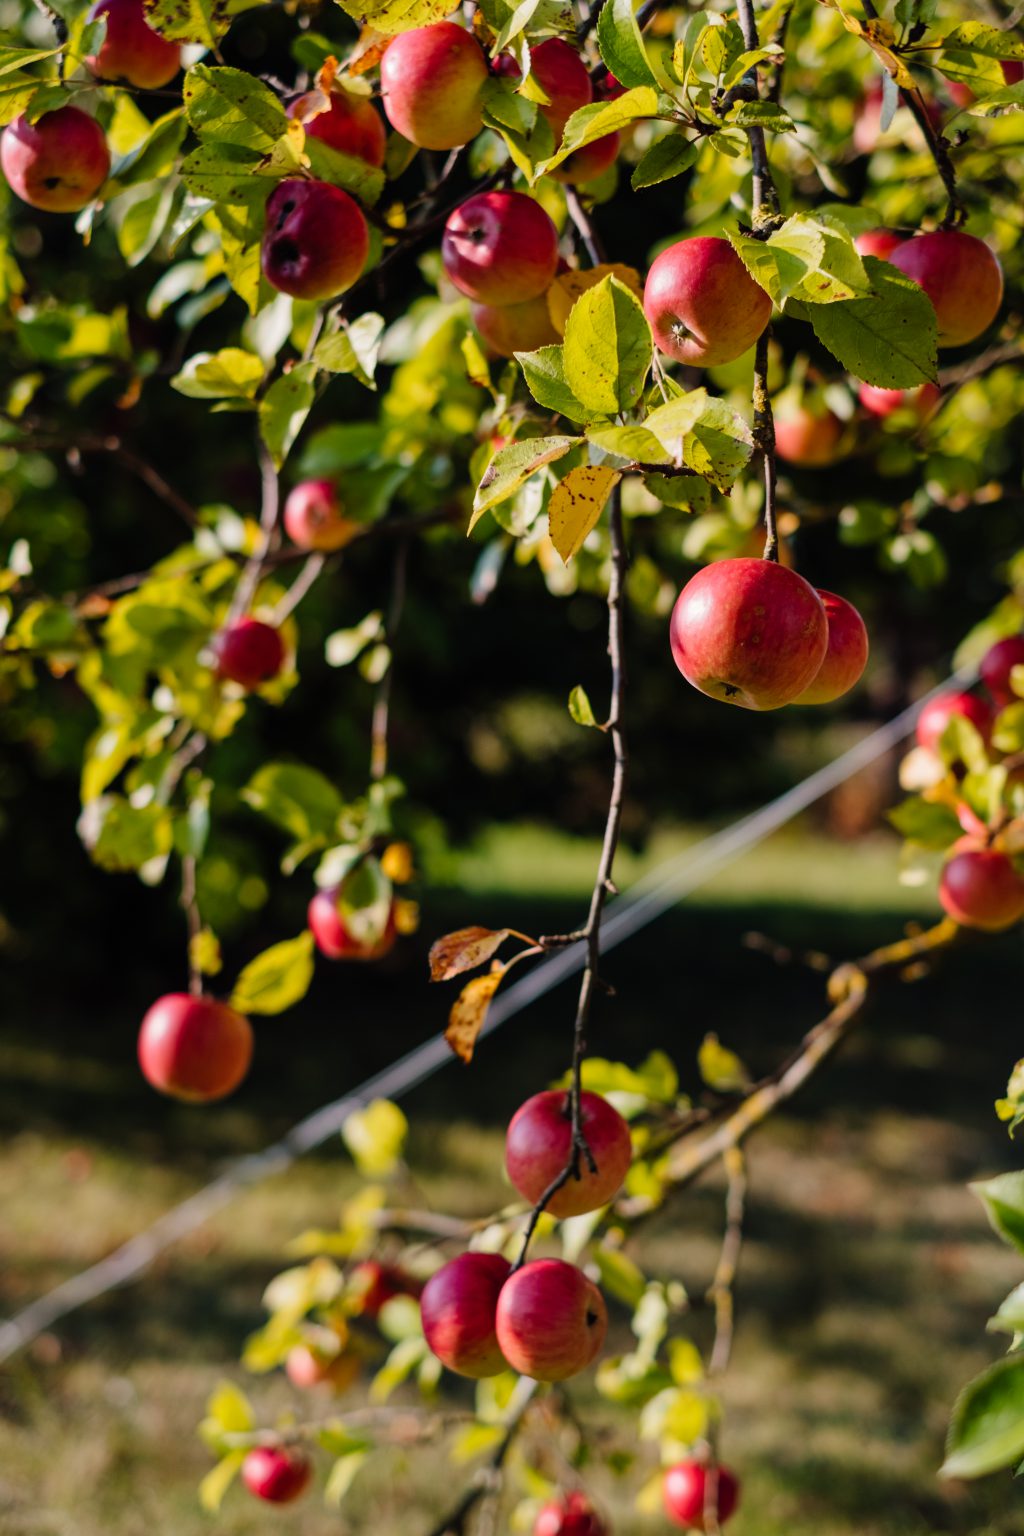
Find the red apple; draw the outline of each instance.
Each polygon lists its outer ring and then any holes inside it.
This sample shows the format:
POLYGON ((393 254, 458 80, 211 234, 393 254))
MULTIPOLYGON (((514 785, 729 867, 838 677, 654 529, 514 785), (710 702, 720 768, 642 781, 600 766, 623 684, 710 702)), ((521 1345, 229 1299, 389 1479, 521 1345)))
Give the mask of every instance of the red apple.
POLYGON ((1011 673, 1015 666, 1024 666, 1024 635, 1016 635, 999 641, 988 650, 981 662, 979 670, 982 681, 1000 709, 1021 700, 1021 696, 1015 692, 1011 684, 1011 673))
POLYGON ((995 849, 981 845, 975 838, 967 837, 956 842, 942 872, 939 890, 940 903, 947 914, 962 926, 994 932, 1008 929, 1024 918, 1024 881, 1007 855, 995 849))
POLYGON ((360 1371, 360 1360, 356 1354, 349 1352, 329 1354, 305 1344, 295 1346, 288 1352, 285 1362, 285 1372, 292 1385, 302 1390, 328 1389, 336 1395, 346 1391, 355 1383, 360 1371))
POLYGON ((519 304, 542 295, 554 278, 558 263, 558 234, 550 217, 536 200, 519 192, 487 191, 469 198, 449 215, 442 240, 442 260, 449 279, 460 292, 481 303, 491 305, 519 304))
POLYGON ((481 130, 484 92, 489 76, 486 58, 478 42, 469 32, 449 20, 399 33, 388 45, 381 63, 381 83, 384 111, 391 125, 411 143, 427 149, 446 150, 464 145, 481 130))
POLYGON ((1024 77, 1024 60, 1003 60, 1000 65, 1006 84, 1011 85, 1020 82, 1024 77))
POLYGON ((664 1508, 671 1521, 685 1529, 703 1532, 706 1528, 707 1514, 713 1509, 718 1525, 725 1524, 737 1508, 740 1490, 737 1478, 726 1468, 692 1460, 680 1461, 666 1470, 663 1483, 664 1508))
POLYGON ((142 0, 99 0, 88 13, 88 23, 106 17, 105 36, 97 54, 86 58, 85 63, 95 76, 105 80, 124 80, 141 89, 157 89, 165 85, 175 76, 180 66, 180 46, 160 36, 147 22, 142 0))
POLYGON ((0 167, 12 191, 25 202, 38 209, 56 212, 78 212, 94 199, 110 172, 110 155, 103 129, 94 117, 74 106, 63 106, 44 114, 33 124, 23 115, 15 118, 4 130, 0 139, 0 167))
POLYGON ((399 1296, 419 1297, 423 1288, 420 1282, 397 1267, 383 1264, 377 1261, 368 1260, 359 1263, 352 1270, 352 1278, 356 1290, 360 1315, 373 1319, 377 1318, 383 1306, 389 1301, 399 1296))
POLYGON ((534 1527, 533 1536, 609 1536, 609 1529, 594 1508, 586 1494, 581 1491, 573 1491, 545 1503, 540 1510, 534 1527))
POLYGON ((566 122, 573 113, 593 100, 593 87, 586 64, 573 47, 562 38, 549 38, 531 50, 531 76, 548 99, 538 104, 539 110, 551 127, 556 146, 561 142, 566 122))
POLYGON ((720 560, 703 568, 687 583, 674 606, 670 631, 672 651, 677 667, 692 685, 711 697, 754 710, 773 710, 793 701, 810 687, 822 666, 828 647, 828 621, 819 595, 799 574, 775 562, 749 557, 720 560))
POLYGON ((369 941, 352 931, 351 915, 343 911, 339 899, 341 887, 320 891, 312 898, 307 910, 307 921, 317 946, 328 959, 343 960, 372 961, 385 957, 394 946, 397 936, 397 928, 393 903, 382 932, 369 941))
POLYGON ((308 1487, 313 1475, 313 1466, 307 1455, 299 1448, 279 1447, 257 1447, 248 1452, 242 1465, 241 1476, 248 1490, 262 1500, 276 1504, 290 1503, 301 1497, 308 1487))
POLYGON ((382 121, 369 99, 338 88, 327 94, 318 90, 304 93, 291 102, 286 115, 303 121, 306 134, 321 141, 339 152, 365 161, 376 168, 384 165, 387 135, 382 121))
POLYGON ((941 391, 937 385, 928 383, 911 390, 888 389, 861 383, 858 392, 860 404, 871 415, 883 420, 901 408, 912 407, 920 421, 926 420, 937 406, 941 398, 941 391))
POLYGON ((957 108, 966 108, 976 99, 974 91, 963 81, 949 79, 945 80, 945 87, 950 99, 957 108))
POLYGON ((623 95, 627 89, 612 73, 608 72, 598 81, 594 88, 595 96, 603 100, 612 100, 617 99, 623 95))
POLYGON ((818 589, 818 595, 823 605, 828 623, 828 645, 825 657, 812 683, 793 702, 808 705, 829 703, 844 695, 858 682, 866 666, 869 650, 868 634, 860 613, 847 601, 823 589, 818 589))
POLYGON ((606 1305, 599 1290, 578 1267, 557 1259, 541 1259, 530 1262, 510 1276, 502 1288, 497 1302, 496 1327, 498 1344, 509 1366, 538 1381, 561 1381, 579 1373, 592 1363, 603 1346, 608 1322, 606 1305))
POLYGON ((916 735, 919 745, 931 751, 937 751, 940 741, 951 718, 959 716, 969 720, 984 738, 988 737, 992 722, 991 709, 980 697, 961 691, 949 691, 937 695, 926 704, 919 715, 916 728, 916 735))
POLYGON ((727 240, 716 237, 692 237, 671 245, 656 258, 648 273, 644 293, 644 309, 660 351, 676 361, 697 366, 714 366, 734 361, 753 345, 771 318, 771 299, 753 280, 727 240))
POLYGON ((574 152, 550 173, 555 180, 569 185, 584 185, 602 175, 615 161, 619 153, 621 138, 619 132, 613 132, 596 140, 574 152))
POLYGON ((279 631, 270 624, 246 616, 232 624, 218 635, 213 644, 217 665, 217 674, 222 679, 235 682, 247 691, 255 691, 278 675, 284 665, 285 647, 279 631))
POLYGON ((144 1076, 158 1091, 187 1101, 204 1102, 219 1099, 231 1093, 245 1077, 252 1057, 253 1037, 248 1018, 210 997, 178 993, 165 995, 150 1007, 143 1020, 138 1039, 138 1060, 144 1076))
POLYGON ((856 237, 854 243, 857 250, 862 256, 872 256, 882 260, 888 260, 893 250, 906 241, 906 236, 894 230, 885 228, 877 228, 863 232, 856 237))
POLYGON ((285 503, 283 519, 285 529, 292 542, 302 549, 327 552, 338 550, 351 541, 361 526, 353 519, 345 516, 335 483, 327 479, 302 481, 290 492, 285 503))
POLYGON ((265 229, 261 246, 261 267, 266 280, 276 289, 301 299, 317 300, 332 297, 346 291, 360 277, 369 255, 369 236, 366 221, 358 204, 342 189, 321 181, 288 178, 280 182, 267 200, 265 229))
MULTIPOLYGON (((519 1108, 511 1120, 506 1137, 505 1163, 510 1182, 532 1205, 566 1167, 570 1159, 572 1142, 570 1094, 564 1090, 551 1090, 534 1095, 519 1108)), ((558 1219, 583 1214, 607 1204, 620 1189, 632 1162, 632 1146, 628 1123, 600 1094, 584 1091, 581 1096, 581 1127, 598 1168, 592 1173, 585 1157, 581 1157, 579 1179, 571 1178, 549 1201, 545 1209, 558 1219)))
POLYGON ((453 1372, 476 1379, 497 1375, 507 1367, 496 1334, 496 1310, 500 1294, 509 1274, 510 1264, 500 1254, 466 1252, 442 1267, 425 1284, 420 1301, 424 1336, 432 1352, 453 1372))
POLYGON ((936 309, 939 346, 962 346, 979 337, 996 318, 1003 296, 1003 274, 999 262, 985 242, 961 230, 942 229, 906 240, 891 252, 888 260, 921 287, 936 309))
POLYGON ((837 449, 844 433, 844 425, 836 415, 823 406, 817 409, 802 405, 777 410, 774 418, 776 450, 779 458, 800 467, 821 467, 833 464, 837 456, 837 449))
POLYGON ((471 305, 473 323, 489 350, 500 357, 511 357, 516 352, 532 351, 547 345, 557 344, 561 339, 551 319, 546 298, 543 294, 524 303, 500 306, 477 304, 471 305))

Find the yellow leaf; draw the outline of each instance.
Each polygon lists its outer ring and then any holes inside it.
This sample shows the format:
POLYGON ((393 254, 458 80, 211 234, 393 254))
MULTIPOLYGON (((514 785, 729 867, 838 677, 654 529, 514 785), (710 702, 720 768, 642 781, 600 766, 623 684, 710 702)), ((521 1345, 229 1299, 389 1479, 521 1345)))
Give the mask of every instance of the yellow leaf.
POLYGON ((445 1032, 445 1039, 453 1051, 467 1064, 472 1060, 476 1042, 483 1027, 490 1004, 506 969, 500 966, 483 976, 473 978, 462 991, 451 1009, 448 1026, 445 1032))
POLYGON ((715 1092, 728 1093, 744 1091, 750 1084, 749 1074, 741 1060, 733 1051, 721 1045, 716 1034, 708 1033, 698 1050, 698 1065, 703 1079, 715 1092))
POLYGON ((407 884, 414 878, 414 866, 412 849, 408 843, 392 843, 385 848, 380 859, 380 865, 383 872, 394 884, 407 884))
POLYGON ((609 275, 616 277, 642 302, 643 298, 643 283, 637 270, 627 265, 616 263, 607 263, 583 270, 570 270, 556 277, 546 292, 547 305, 550 319, 559 335, 563 335, 570 311, 578 298, 609 275))
POLYGON ((620 472, 605 465, 598 466, 584 465, 571 470, 558 484, 552 493, 549 506, 549 523, 552 542, 566 565, 575 556, 598 521, 610 494, 621 478, 620 472))
POLYGON ((221 1503, 228 1488, 240 1469, 247 1453, 243 1448, 227 1453, 204 1477, 199 1486, 198 1496, 201 1507, 208 1513, 215 1513, 219 1510, 221 1503))
POLYGON ((383 1176, 393 1171, 401 1157, 408 1129, 408 1121, 400 1108, 389 1100, 379 1099, 348 1116, 342 1130, 343 1138, 361 1173, 369 1177, 383 1176))

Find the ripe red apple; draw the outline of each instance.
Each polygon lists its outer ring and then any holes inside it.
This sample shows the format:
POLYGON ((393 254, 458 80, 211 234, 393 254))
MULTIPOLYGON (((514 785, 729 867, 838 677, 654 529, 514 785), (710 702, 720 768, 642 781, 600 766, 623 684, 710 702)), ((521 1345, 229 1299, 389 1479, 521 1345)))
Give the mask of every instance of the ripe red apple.
POLYGON ((1024 634, 1006 638, 994 644, 986 653, 980 664, 980 675, 982 681, 1000 709, 1020 700, 1021 696, 1014 691, 1011 684, 1011 674, 1014 666, 1024 666, 1024 634))
POLYGON ((546 97, 546 102, 538 103, 539 110, 551 127, 556 147, 561 141, 566 123, 575 111, 593 101, 593 88, 588 69, 582 58, 570 44, 561 38, 549 38, 531 50, 531 75, 546 97))
POLYGON ((287 108, 287 116, 303 120, 306 134, 319 140, 341 153, 361 159, 375 167, 382 167, 384 163, 387 137, 383 122, 369 99, 342 89, 335 89, 327 95, 319 90, 304 93, 292 101, 287 108))
POLYGON ((267 200, 265 229, 261 246, 261 269, 270 285, 299 299, 317 300, 332 297, 348 289, 361 276, 370 250, 367 223, 358 204, 342 189, 321 181, 290 178, 281 181, 267 200))
POLYGON ((175 76, 180 66, 180 46, 160 36, 147 22, 142 0, 97 0, 87 15, 88 23, 106 17, 106 33, 97 54, 86 58, 85 64, 98 78, 111 81, 124 80, 141 89, 157 89, 165 85, 175 76))
POLYGON ((847 693, 859 680, 867 663, 869 648, 868 634, 860 613, 846 600, 823 589, 818 589, 818 595, 824 607, 828 624, 828 644, 825 657, 812 683, 794 702, 809 705, 830 703, 847 693))
POLYGON ((985 701, 975 695, 960 691, 951 691, 937 694, 922 710, 917 720, 916 735, 919 745, 931 751, 937 751, 940 740, 951 718, 960 716, 970 721, 984 738, 988 737, 992 722, 991 711, 985 701))
POLYGON ((489 78, 487 62, 481 47, 468 31, 448 20, 398 34, 388 45, 381 63, 381 83, 384 112, 392 126, 414 145, 433 150, 447 150, 464 145, 482 129, 483 92, 489 78))
POLYGON ((358 1356, 351 1352, 328 1354, 309 1345, 295 1345, 288 1353, 285 1362, 285 1372, 291 1384, 301 1390, 330 1389, 336 1396, 346 1391, 356 1382, 360 1372, 360 1361, 358 1356))
POLYGON ((534 1527, 533 1536, 610 1536, 609 1529, 594 1508, 586 1494, 581 1491, 573 1491, 545 1503, 540 1510, 534 1527))
POLYGON ((744 557, 720 560, 703 568, 687 583, 676 602, 671 619, 670 634, 674 662, 690 683, 708 696, 754 710, 773 710, 793 701, 810 687, 822 666, 828 647, 828 623, 822 602, 815 590, 798 573, 771 561, 744 557))
POLYGON ((928 383, 911 390, 888 389, 861 383, 858 392, 860 403, 870 415, 883 419, 905 407, 912 407, 920 421, 926 420, 937 406, 941 398, 941 392, 937 385, 928 383))
POLYGON ((885 228, 876 228, 864 232, 856 236, 854 243, 857 250, 862 256, 872 256, 882 260, 888 260, 892 251, 905 242, 906 236, 894 230, 885 228))
POLYGON ((609 71, 597 83, 594 88, 595 96, 603 100, 615 100, 625 94, 627 88, 609 71))
POLYGON ((961 346, 974 340, 988 328, 998 313, 1003 296, 1003 274, 999 262, 985 242, 961 230, 941 229, 906 240, 890 253, 888 260, 923 289, 936 311, 939 346, 961 346))
POLYGON ((1000 65, 1006 84, 1010 85, 1020 82, 1024 77, 1024 60, 1003 60, 1000 65))
POLYGON ((272 625, 246 616, 232 624, 218 635, 213 643, 219 677, 237 683, 247 691, 255 691, 281 673, 285 658, 285 647, 279 631, 272 625))
POLYGON ((644 309, 660 351, 676 361, 697 366, 713 366, 731 362, 751 347, 768 324, 772 308, 771 299, 753 280, 727 240, 716 237, 692 237, 671 245, 656 258, 648 273, 644 293, 644 309))
POLYGON ((394 946, 397 936, 397 928, 393 903, 383 931, 377 938, 369 942, 353 932, 339 904, 340 886, 319 892, 312 898, 307 910, 307 921, 317 946, 327 958, 341 960, 373 961, 385 957, 394 946))
POLYGON ((1024 919, 1024 881, 1006 854, 981 844, 973 837, 964 837, 956 843, 942 873, 939 890, 940 903, 947 914, 963 926, 989 931, 1004 931, 1024 919))
POLYGON ((38 209, 55 212, 78 212, 92 200, 105 182, 110 170, 110 155, 103 129, 94 117, 74 106, 63 106, 44 114, 33 124, 23 115, 16 118, 0 134, 0 167, 12 191, 25 202, 38 209))
POLYGON ((384 1304, 398 1296, 420 1297, 423 1287, 421 1282, 398 1267, 368 1260, 359 1263, 353 1268, 351 1277, 356 1289, 360 1315, 376 1320, 384 1304))
POLYGON ((326 552, 338 550, 351 541, 361 526, 353 519, 345 516, 335 483, 329 479, 306 480, 294 487, 286 499, 283 516, 284 527, 289 537, 299 548, 326 552))
POLYGON ((158 1091, 187 1101, 204 1102, 219 1099, 231 1093, 245 1077, 252 1057, 253 1037, 249 1020, 225 1004, 210 997, 177 993, 164 996, 151 1006, 144 1017, 138 1039, 138 1060, 144 1076, 158 1091))
POLYGON ((473 322, 480 336, 491 352, 501 357, 510 357, 516 352, 533 351, 543 346, 557 344, 561 339, 551 319, 546 296, 542 295, 520 304, 497 306, 493 305, 473 304, 471 310, 473 322))
POLYGON ((497 1341, 509 1366, 538 1381, 561 1381, 579 1373, 592 1363, 603 1346, 608 1324, 607 1311, 602 1294, 580 1269, 560 1259, 538 1259, 525 1265, 508 1278, 499 1295, 496 1316, 497 1341))
POLYGON ((276 1504, 290 1503, 301 1497, 308 1487, 313 1475, 312 1463, 306 1454, 298 1448, 260 1446, 249 1451, 242 1465, 241 1476, 248 1490, 262 1500, 276 1504))
POLYGON ((496 1375, 507 1367, 496 1333, 496 1310, 500 1294, 509 1274, 510 1264, 500 1254, 466 1252, 442 1267, 426 1282, 420 1300, 422 1325, 427 1344, 435 1355, 453 1372, 476 1379, 496 1375))
POLYGON ((613 132, 596 140, 574 152, 550 173, 555 180, 570 185, 584 185, 602 175, 617 159, 622 139, 618 132, 613 132))
MULTIPOLYGON (((571 1097, 566 1090, 552 1090, 533 1095, 517 1110, 508 1127, 504 1160, 510 1181, 525 1199, 533 1204, 566 1167, 572 1150, 571 1097)), ((572 1178, 549 1200, 546 1210, 560 1219, 582 1214, 607 1204, 620 1189, 632 1162, 632 1145, 628 1124, 612 1105, 600 1094, 584 1091, 581 1096, 581 1127, 598 1168, 592 1173, 585 1157, 581 1157, 579 1179, 572 1178)))
POLYGON ((736 1476, 724 1466, 710 1466, 703 1462, 686 1459, 666 1469, 663 1485, 663 1502, 668 1517, 683 1529, 704 1532, 708 1513, 713 1508, 719 1525, 726 1524, 738 1506, 740 1488, 736 1476))
POLYGON ((469 198, 452 212, 447 221, 442 240, 442 259, 447 275, 460 292, 481 303, 491 305, 519 304, 540 296, 552 282, 558 265, 558 234, 550 217, 536 200, 519 192, 487 191, 469 198))
POLYGON ((806 404, 777 409, 774 420, 776 449, 779 458, 800 467, 820 467, 833 464, 837 456, 837 449, 844 433, 844 425, 838 417, 824 406, 815 409, 806 404))

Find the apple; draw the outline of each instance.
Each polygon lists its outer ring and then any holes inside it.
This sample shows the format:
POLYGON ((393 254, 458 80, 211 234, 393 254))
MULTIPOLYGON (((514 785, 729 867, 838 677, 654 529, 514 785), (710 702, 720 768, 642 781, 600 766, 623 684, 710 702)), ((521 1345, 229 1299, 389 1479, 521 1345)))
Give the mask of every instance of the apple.
POLYGON ((998 260, 983 240, 957 229, 942 229, 905 240, 890 253, 888 260, 921 287, 936 310, 939 346, 962 346, 979 337, 996 318, 1003 296, 1003 274, 998 260))
POLYGON ((860 613, 846 600, 826 590, 817 589, 828 623, 828 643, 825 657, 812 683, 792 702, 807 705, 830 703, 846 694, 859 680, 865 668, 869 652, 869 642, 866 627, 860 613))
POLYGON ((351 1277, 359 1305, 358 1309, 361 1316, 376 1319, 384 1305, 395 1297, 402 1296, 419 1297, 423 1288, 420 1282, 397 1267, 383 1264, 377 1261, 367 1260, 359 1263, 353 1268, 351 1277))
POLYGON ((328 1353, 306 1344, 299 1344, 290 1349, 285 1360, 285 1372, 292 1385, 302 1390, 314 1390, 320 1388, 328 1388, 338 1396, 349 1389, 358 1378, 361 1369, 359 1357, 351 1352, 328 1353))
POLYGON ((964 837, 956 843, 944 867, 939 888, 940 903, 947 914, 962 926, 994 932, 1008 929, 1024 918, 1024 882, 1007 854, 986 846, 973 837, 964 837))
POLYGON ((176 74, 180 66, 180 46, 162 36, 148 24, 142 0, 98 0, 88 13, 87 21, 91 23, 106 18, 106 31, 98 53, 85 59, 86 66, 100 79, 113 81, 124 80, 141 89, 157 89, 167 84, 176 74))
POLYGON ((907 237, 899 232, 888 228, 876 228, 858 234, 854 241, 855 247, 861 256, 872 256, 882 260, 888 260, 892 251, 905 242, 907 237))
POLYGON ((0 136, 0 167, 13 193, 36 209, 55 212, 78 212, 92 201, 108 177, 112 160, 103 130, 95 118, 74 106, 63 106, 44 114, 31 124, 23 114, 12 121, 0 136))
POLYGON ((475 328, 491 352, 501 357, 511 357, 516 352, 532 351, 547 345, 557 344, 561 339, 551 319, 546 298, 543 294, 524 303, 500 306, 477 304, 471 305, 471 314, 475 328))
POLYGON ((554 179, 564 184, 583 185, 594 180, 605 172, 617 159, 622 139, 618 132, 612 132, 575 151, 549 173, 554 179))
POLYGON ((837 449, 844 432, 844 425, 836 415, 822 405, 818 410, 802 403, 795 406, 782 407, 776 411, 774 419, 776 449, 778 457, 799 467, 821 467, 833 464, 837 456, 837 449))
POLYGON ((510 1272, 509 1262, 497 1253, 467 1252, 446 1264, 426 1282, 420 1300, 422 1325, 427 1344, 444 1365, 458 1374, 478 1379, 498 1374, 506 1368, 506 1360, 499 1345, 496 1332, 496 1311, 500 1294, 510 1272))
POLYGON ((929 751, 935 752, 951 718, 959 716, 969 720, 984 738, 988 737, 992 722, 991 710, 984 700, 975 695, 960 691, 951 691, 938 694, 926 704, 919 715, 916 727, 917 742, 929 751))
POLYGON ((706 1528, 707 1513, 713 1508, 718 1525, 726 1524, 738 1506, 740 1488, 737 1477, 723 1466, 712 1466, 700 1461, 684 1460, 666 1469, 663 1482, 663 1506, 670 1520, 685 1529, 703 1532, 706 1528))
POLYGON ((670 625, 671 646, 675 664, 692 685, 709 696, 753 710, 771 710, 792 702, 810 687, 824 662, 828 646, 828 622, 823 604, 812 586, 794 571, 775 562, 749 557, 719 560, 703 568, 684 587, 675 604, 670 625))
POLYGON ((294 99, 287 108, 287 116, 302 120, 307 135, 319 140, 338 152, 360 159, 375 167, 382 167, 385 159, 387 136, 381 119, 369 99, 341 88, 327 93, 317 90, 306 92, 294 99))
POLYGON ((285 659, 285 646, 278 629, 268 623, 249 617, 244 617, 223 630, 213 642, 217 674, 221 679, 235 682, 247 691, 255 691, 278 675, 282 669, 285 659))
POLYGON ((615 100, 625 94, 627 88, 609 71, 596 84, 594 88, 595 96, 603 100, 615 100))
POLYGON ((769 296, 755 283, 728 241, 718 237, 689 237, 670 246, 653 261, 645 284, 643 304, 659 350, 676 361, 696 366, 714 366, 734 361, 754 344, 770 320, 772 305, 769 296))
POLYGON ((936 408, 941 399, 941 391, 936 384, 928 383, 911 390, 889 389, 860 383, 858 393, 861 405, 871 415, 883 420, 896 411, 906 407, 914 410, 919 420, 926 420, 936 408))
POLYGON ((383 108, 390 123, 403 137, 421 148, 446 151, 463 145, 476 136, 483 126, 482 108, 489 72, 484 52, 471 33, 449 20, 399 33, 387 46, 380 67, 383 108))
POLYGON ((965 82, 951 79, 945 79, 945 88, 950 99, 957 108, 966 108, 976 99, 974 91, 965 82))
MULTIPOLYGON (((857 115, 852 134, 852 144, 857 154, 866 155, 873 151, 881 134, 881 118, 884 92, 881 77, 876 77, 862 97, 857 110, 857 115)), ((941 130, 943 121, 942 110, 934 100, 925 100, 925 110, 935 130, 941 130)))
POLYGON ((353 519, 345 516, 335 483, 328 479, 306 480, 295 486, 286 499, 283 515, 284 528, 292 542, 302 549, 326 552, 335 551, 345 546, 359 533, 360 525, 353 519))
POLYGON ((1000 709, 1021 700, 1021 696, 1015 692, 1011 684, 1011 674, 1014 666, 1024 666, 1024 635, 1016 635, 1004 639, 991 646, 981 661, 979 670, 981 679, 1000 709))
POLYGON ((531 76, 548 100, 538 103, 539 110, 550 125, 556 146, 561 142, 566 122, 575 111, 591 102, 594 94, 589 72, 582 58, 570 44, 561 38, 549 38, 531 50, 531 76))
POLYGON ((350 288, 363 272, 369 253, 369 235, 365 217, 355 200, 340 188, 321 181, 291 178, 280 181, 267 200, 265 228, 261 246, 261 267, 266 280, 277 289, 299 299, 317 300, 332 297, 350 288))
POLYGON ((160 1092, 190 1102, 211 1102, 232 1093, 246 1075, 252 1058, 253 1037, 249 1019, 212 997, 175 993, 159 998, 144 1015, 138 1039, 138 1059, 144 1077, 160 1092))
MULTIPOLYGON (((566 1090, 551 1090, 533 1095, 515 1112, 506 1135, 505 1164, 509 1179, 520 1194, 533 1205, 569 1163, 572 1147, 571 1096, 566 1090)), ((583 1214, 607 1204, 621 1188, 632 1161, 632 1146, 629 1127, 617 1110, 600 1094, 584 1091, 581 1095, 581 1127, 598 1168, 592 1172, 585 1156, 581 1156, 579 1179, 571 1177, 549 1200, 545 1209, 559 1219, 583 1214)))
POLYGON ((307 922, 318 948, 328 959, 343 960, 372 961, 385 957, 394 946, 397 936, 397 927, 393 902, 384 928, 377 937, 369 941, 353 932, 339 901, 341 886, 318 892, 310 901, 307 911, 307 922))
POLYGON ((608 1528, 594 1508, 586 1494, 581 1491, 573 1491, 545 1503, 538 1513, 532 1536, 609 1536, 608 1528))
POLYGON ((308 1487, 313 1475, 312 1463, 306 1454, 298 1448, 261 1446, 250 1450, 242 1463, 241 1476, 248 1490, 262 1500, 276 1504, 290 1503, 301 1497, 308 1487))
POLYGON ((542 295, 553 279, 558 265, 558 235, 551 218, 536 200, 520 192, 490 191, 472 196, 454 210, 447 220, 442 240, 442 259, 447 276, 458 290, 475 301, 489 305, 519 304, 542 295))
POLYGON ((499 1294, 495 1321, 498 1345, 509 1365, 522 1374, 542 1382, 562 1381, 577 1374, 592 1363, 603 1346, 608 1322, 606 1305, 600 1291, 580 1269, 562 1260, 546 1258, 529 1262, 509 1277, 499 1294))
POLYGON ((1024 60, 1003 60, 1000 65, 1006 84, 1010 85, 1020 82, 1024 77, 1024 60))

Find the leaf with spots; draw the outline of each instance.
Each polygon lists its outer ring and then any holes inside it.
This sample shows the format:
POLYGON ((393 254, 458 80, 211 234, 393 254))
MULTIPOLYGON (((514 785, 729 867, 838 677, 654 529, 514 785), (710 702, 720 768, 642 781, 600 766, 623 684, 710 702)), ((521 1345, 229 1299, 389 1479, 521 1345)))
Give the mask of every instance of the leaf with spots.
POLYGON ((581 440, 577 437, 561 436, 550 436, 528 439, 506 445, 496 453, 483 475, 475 495, 473 515, 469 527, 470 532, 483 513, 511 497, 537 470, 562 457, 581 440))
POLYGON ((451 14, 451 0, 338 0, 343 10, 358 23, 380 33, 392 35, 438 22, 451 14))
POLYGON ((485 1025, 489 1007, 505 973, 505 967, 499 966, 483 976, 473 978, 462 991, 451 1009, 445 1039, 452 1050, 467 1065, 472 1059, 477 1041, 485 1025))
POLYGON ((471 926, 443 936, 432 945, 429 955, 431 981, 443 981, 479 966, 492 959, 501 945, 512 933, 508 928, 493 930, 480 926, 471 926))
POLYGON ((552 542, 566 564, 576 555, 597 523, 612 491, 621 479, 620 472, 606 465, 583 465, 570 470, 552 492, 549 505, 549 525, 552 542))
POLYGON ((652 363, 653 347, 650 329, 639 299, 617 278, 610 275, 576 300, 566 324, 563 356, 566 381, 573 393, 587 409, 609 415, 631 411, 638 403, 652 363))
POLYGON ((186 73, 183 89, 183 99, 189 124, 199 138, 241 145, 261 151, 268 150, 285 133, 288 120, 277 98, 269 88, 243 70, 197 64, 186 73))
POLYGON ((200 44, 212 49, 227 31, 236 16, 261 4, 263 0, 143 0, 146 19, 150 26, 169 41, 200 44))

